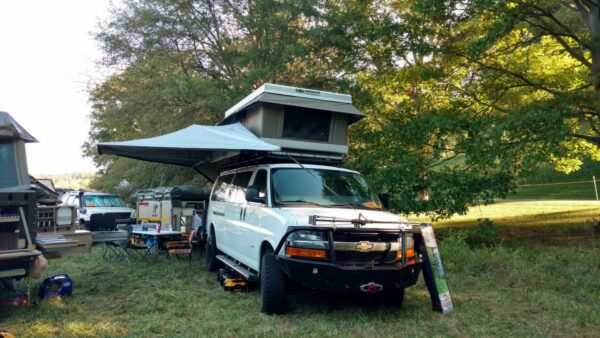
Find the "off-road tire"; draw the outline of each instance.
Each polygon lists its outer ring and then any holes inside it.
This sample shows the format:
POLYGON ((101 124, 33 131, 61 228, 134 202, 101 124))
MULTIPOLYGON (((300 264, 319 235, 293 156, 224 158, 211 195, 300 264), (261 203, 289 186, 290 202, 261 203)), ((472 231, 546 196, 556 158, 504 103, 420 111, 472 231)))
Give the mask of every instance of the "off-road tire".
POLYGON ((16 280, 12 278, 3 278, 1 279, 0 280, 0 291, 14 291, 16 288, 16 280))
POLYGON ((283 272, 276 263, 275 257, 270 249, 263 254, 261 261, 260 285, 261 299, 261 312, 268 314, 282 314, 286 312, 287 308, 287 278, 283 272))
POLYGON ((387 292, 383 294, 383 300, 384 304, 388 306, 399 307, 402 305, 404 298, 405 291, 406 290, 403 289, 399 290, 395 290, 387 292))
POLYGON ((215 232, 211 232, 206 243, 205 250, 206 248, 205 255, 205 267, 206 271, 210 272, 214 272, 218 270, 221 266, 221 262, 215 257, 220 253, 216 246, 216 237, 214 233, 215 232))

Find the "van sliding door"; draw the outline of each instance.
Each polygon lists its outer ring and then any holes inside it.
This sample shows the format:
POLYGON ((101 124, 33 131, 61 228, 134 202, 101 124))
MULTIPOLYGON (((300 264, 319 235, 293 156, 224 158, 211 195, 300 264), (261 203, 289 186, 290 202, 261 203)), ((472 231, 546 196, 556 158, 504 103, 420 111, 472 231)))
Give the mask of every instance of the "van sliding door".
POLYGON ((249 231, 243 221, 243 215, 246 204, 245 195, 253 171, 243 171, 235 174, 232 184, 232 193, 229 200, 225 207, 225 214, 227 233, 227 237, 228 245, 234 253, 234 258, 247 265, 249 263, 247 255, 246 248, 251 239, 249 231))

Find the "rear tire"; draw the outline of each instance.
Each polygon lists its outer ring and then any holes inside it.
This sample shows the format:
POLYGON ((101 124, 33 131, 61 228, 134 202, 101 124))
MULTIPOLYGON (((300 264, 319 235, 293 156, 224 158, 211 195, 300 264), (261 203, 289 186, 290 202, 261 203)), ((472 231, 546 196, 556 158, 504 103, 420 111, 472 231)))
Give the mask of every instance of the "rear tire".
POLYGON ((205 266, 206 271, 211 272, 216 272, 221 265, 219 260, 215 257, 220 253, 216 246, 216 237, 213 230, 208 238, 206 243, 205 266))
POLYGON ((261 290, 261 312, 268 314, 282 314, 286 312, 287 308, 287 280, 285 275, 276 263, 275 257, 271 250, 266 251, 261 258, 260 288, 261 290))

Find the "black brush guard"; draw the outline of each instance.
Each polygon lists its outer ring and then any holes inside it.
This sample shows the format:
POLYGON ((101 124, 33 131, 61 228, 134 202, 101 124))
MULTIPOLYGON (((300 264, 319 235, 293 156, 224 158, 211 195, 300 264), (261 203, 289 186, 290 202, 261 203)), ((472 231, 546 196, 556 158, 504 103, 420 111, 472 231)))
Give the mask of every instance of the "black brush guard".
POLYGON ((309 226, 302 226, 290 228, 282 238, 275 251, 275 257, 280 267, 288 277, 311 289, 335 292, 365 292, 364 287, 374 283, 381 285, 381 289, 386 291, 403 289, 415 284, 421 269, 422 257, 419 249, 421 240, 419 223, 402 223, 413 227, 408 229, 361 228, 309 226), (335 237, 341 235, 357 236, 356 240, 360 241, 360 234, 397 235, 401 240, 402 259, 398 262, 388 263, 381 261, 376 263, 370 262, 363 262, 351 263, 344 261, 339 261, 336 256, 335 237), (286 256, 283 251, 290 235, 300 231, 324 232, 329 243, 326 260, 319 260, 291 257, 286 256), (414 240, 415 257, 407 261, 406 252, 407 237, 412 235, 414 240))

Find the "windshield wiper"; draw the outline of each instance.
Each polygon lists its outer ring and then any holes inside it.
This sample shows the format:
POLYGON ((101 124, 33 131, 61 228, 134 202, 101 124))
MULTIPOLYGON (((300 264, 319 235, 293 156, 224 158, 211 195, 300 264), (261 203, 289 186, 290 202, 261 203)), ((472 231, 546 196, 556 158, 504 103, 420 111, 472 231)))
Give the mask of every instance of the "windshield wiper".
POLYGON ((354 209, 358 208, 359 209, 376 210, 380 210, 380 208, 372 207, 365 206, 364 204, 360 203, 354 203, 344 202, 346 203, 342 203, 332 204, 328 206, 335 207, 348 207, 354 209))
POLYGON ((300 199, 296 199, 298 200, 291 200, 279 201, 278 204, 290 204, 299 203, 315 205, 321 207, 333 207, 330 205, 321 204, 316 202, 300 199))
POLYGON ((343 203, 338 203, 329 205, 329 206, 334 207, 346 207, 353 208, 357 206, 347 202, 343 203))

